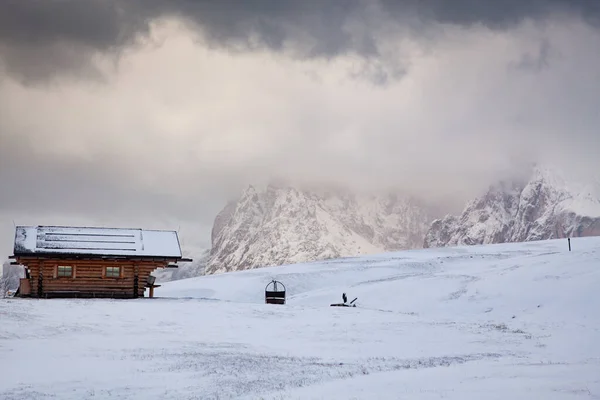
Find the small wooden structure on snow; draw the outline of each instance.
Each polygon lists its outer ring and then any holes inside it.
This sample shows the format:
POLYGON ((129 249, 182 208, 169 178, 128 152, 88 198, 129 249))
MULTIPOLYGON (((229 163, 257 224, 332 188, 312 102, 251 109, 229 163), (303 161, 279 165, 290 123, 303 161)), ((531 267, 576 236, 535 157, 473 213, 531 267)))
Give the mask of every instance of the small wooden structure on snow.
POLYGON ((131 298, 144 297, 145 288, 150 287, 150 293, 153 294, 154 282, 151 272, 158 268, 177 268, 177 261, 193 261, 182 257, 178 236, 175 231, 165 231, 134 229, 61 227, 52 226, 18 226, 15 233, 13 265, 23 265, 26 269, 26 277, 22 279, 17 295, 24 297, 48 298, 53 297, 90 297, 131 298))

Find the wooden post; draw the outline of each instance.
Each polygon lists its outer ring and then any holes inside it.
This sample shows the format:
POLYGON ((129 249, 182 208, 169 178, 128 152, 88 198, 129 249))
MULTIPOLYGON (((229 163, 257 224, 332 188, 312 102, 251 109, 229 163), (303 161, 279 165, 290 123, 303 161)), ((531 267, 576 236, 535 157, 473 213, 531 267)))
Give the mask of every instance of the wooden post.
POLYGON ((158 285, 154 284, 154 279, 151 279, 146 285, 149 289, 149 298, 153 298, 154 296, 154 289, 161 286, 162 285, 158 285))
POLYGON ((44 261, 42 260, 39 265, 38 278, 37 296, 38 298, 42 298, 43 294, 43 275, 44 261))
POLYGON ((571 250, 571 240, 569 236, 568 241, 568 246, 570 252, 571 250))
POLYGON ((139 267, 137 263, 134 266, 134 282, 133 287, 134 292, 133 294, 133 298, 138 298, 139 296, 139 277, 138 275, 139 271, 139 267))

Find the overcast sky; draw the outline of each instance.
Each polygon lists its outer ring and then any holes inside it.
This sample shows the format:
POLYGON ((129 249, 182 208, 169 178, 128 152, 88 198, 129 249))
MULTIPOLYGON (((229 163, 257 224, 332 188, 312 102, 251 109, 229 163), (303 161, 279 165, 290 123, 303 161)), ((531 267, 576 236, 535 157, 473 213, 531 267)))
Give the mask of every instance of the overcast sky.
POLYGON ((72 224, 179 229, 185 245, 208 246, 213 218, 227 200, 252 183, 261 184, 276 176, 308 183, 334 182, 374 191, 396 188, 436 201, 443 199, 456 206, 480 192, 495 179, 520 170, 529 162, 549 162, 576 174, 596 174, 600 166, 600 2, 588 0, 378 0, 206 0, 4 0, 0 2, 0 254, 12 252, 13 224, 72 224))

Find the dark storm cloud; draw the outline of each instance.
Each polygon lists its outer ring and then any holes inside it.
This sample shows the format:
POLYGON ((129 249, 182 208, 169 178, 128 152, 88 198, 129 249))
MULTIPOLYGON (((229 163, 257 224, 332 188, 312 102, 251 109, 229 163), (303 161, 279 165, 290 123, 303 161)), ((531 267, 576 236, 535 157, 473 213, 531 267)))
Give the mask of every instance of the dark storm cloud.
POLYGON ((596 23, 600 14, 600 2, 593 0, 502 0, 498 1, 466 0, 428 0, 424 1, 418 0, 399 1, 391 0, 383 0, 386 10, 396 16, 404 11, 403 6, 415 10, 421 18, 450 24, 465 25, 481 24, 493 29, 506 29, 512 27, 526 19, 540 19, 546 17, 554 12, 565 12, 582 17, 591 23, 596 23))
POLYGON ((31 1, 9 0, 2 2, 0 17, 0 36, 6 41, 18 43, 44 44, 59 40, 63 40, 86 44, 99 49, 106 49, 123 43, 131 33, 144 28, 135 22, 140 17, 130 12, 126 14, 119 11, 118 3, 111 1, 93 0, 84 2, 78 1, 31 1))
POLYGON ((368 5, 373 2, 357 0, 332 0, 282 1, 258 0, 243 2, 228 0, 219 2, 203 1, 181 1, 170 3, 153 0, 159 13, 174 14, 185 18, 197 24, 207 35, 209 40, 218 45, 231 46, 252 46, 248 39, 254 34, 259 44, 274 50, 283 50, 287 40, 302 42, 302 36, 315 40, 302 54, 308 57, 331 56, 348 51, 352 51, 364 55, 374 55, 377 51, 374 39, 367 34, 354 38, 351 32, 344 29, 344 25, 353 19, 364 20, 368 5))
MULTIPOLYGON (((127 1, 107 0, 5 0, 0 3, 0 57, 9 73, 25 82, 45 80, 56 75, 71 75, 89 78, 100 78, 102 74, 91 61, 94 54, 100 53, 114 56, 148 34, 151 22, 161 17, 179 17, 198 27, 211 45, 234 49, 248 50, 257 47, 278 51, 289 50, 297 57, 334 57, 340 54, 353 53, 365 57, 379 57, 377 33, 383 19, 411 30, 418 30, 425 24, 432 21, 462 25, 482 24, 494 29, 505 29, 527 18, 540 19, 555 11, 575 14, 592 23, 597 23, 600 15, 600 2, 592 0, 514 0, 491 1, 471 0, 317 0, 288 1, 274 0, 131 0, 127 1)), ((385 82, 388 77, 375 72, 375 81, 385 82)))
POLYGON ((131 44, 137 35, 145 35, 148 31, 148 16, 133 9, 125 10, 115 1, 92 0, 88 1, 62 0, 39 1, 35 0, 6 0, 0 3, 0 61, 4 61, 6 71, 24 82, 46 80, 57 74, 78 75, 89 78, 99 77, 101 75, 90 61, 95 52, 116 53, 125 46, 131 44))

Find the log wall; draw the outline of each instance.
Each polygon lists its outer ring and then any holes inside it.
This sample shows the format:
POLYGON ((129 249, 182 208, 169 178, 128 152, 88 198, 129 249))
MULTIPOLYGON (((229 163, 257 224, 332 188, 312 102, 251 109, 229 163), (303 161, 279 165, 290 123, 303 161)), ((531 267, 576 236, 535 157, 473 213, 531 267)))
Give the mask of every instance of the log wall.
POLYGON ((166 267, 167 261, 93 260, 77 260, 29 259, 19 259, 18 262, 29 269, 31 296, 44 298, 61 297, 93 297, 126 298, 144 297, 147 279, 154 269, 166 267), (58 276, 58 266, 72 266, 72 277, 58 276), (106 277, 106 267, 121 267, 119 277, 106 277))

